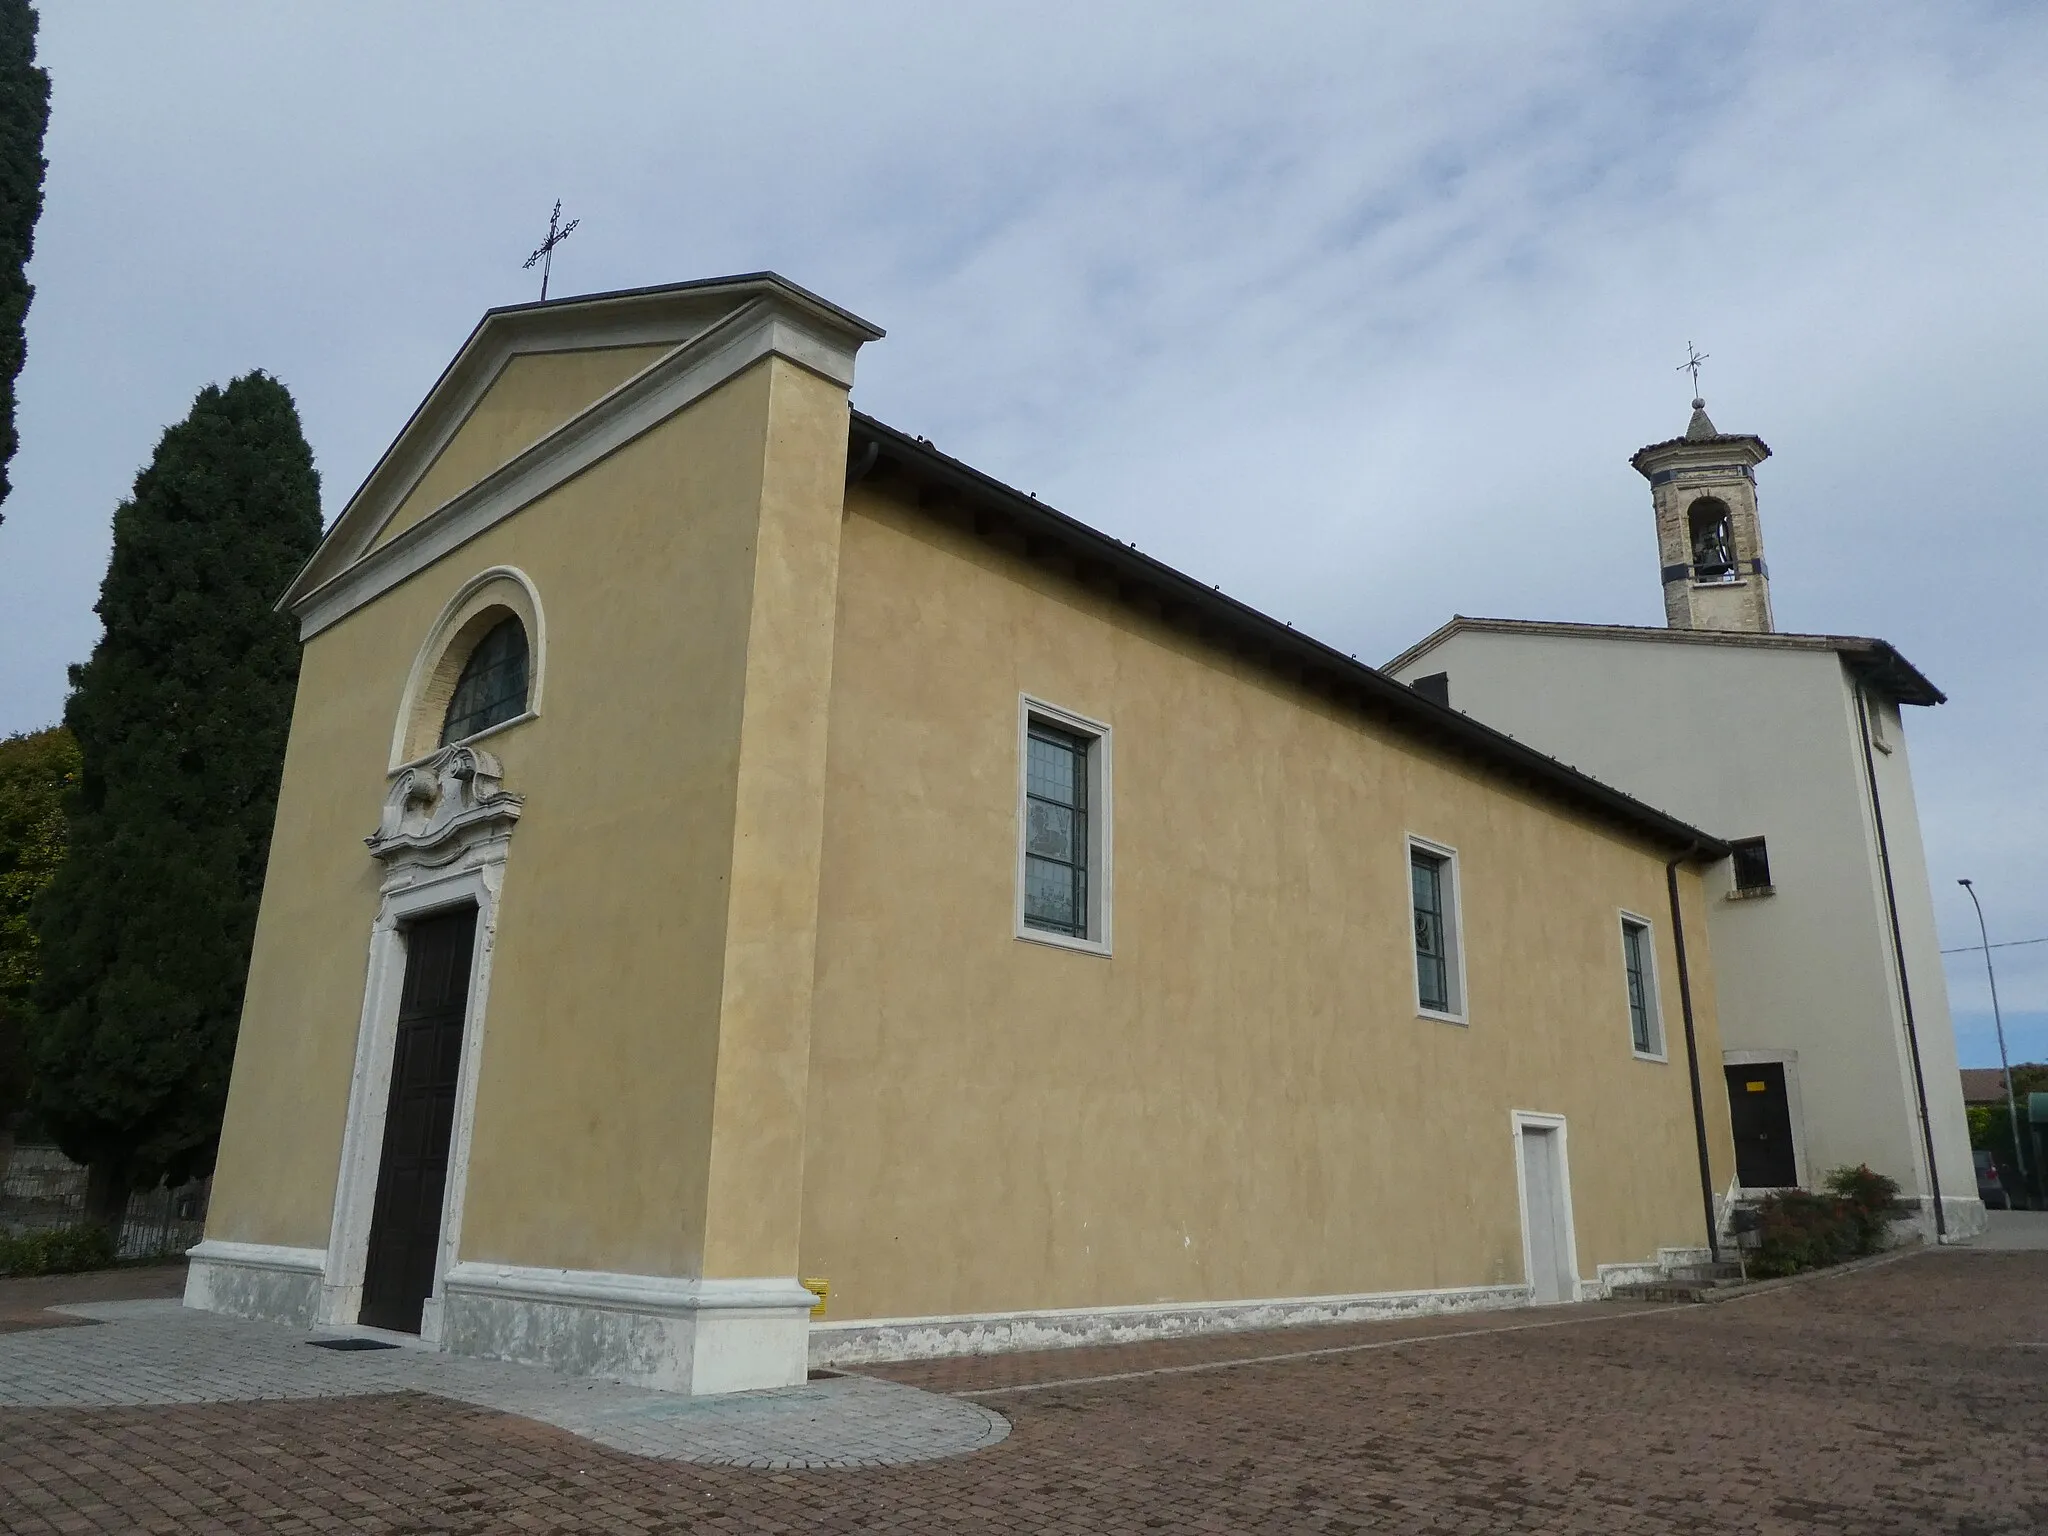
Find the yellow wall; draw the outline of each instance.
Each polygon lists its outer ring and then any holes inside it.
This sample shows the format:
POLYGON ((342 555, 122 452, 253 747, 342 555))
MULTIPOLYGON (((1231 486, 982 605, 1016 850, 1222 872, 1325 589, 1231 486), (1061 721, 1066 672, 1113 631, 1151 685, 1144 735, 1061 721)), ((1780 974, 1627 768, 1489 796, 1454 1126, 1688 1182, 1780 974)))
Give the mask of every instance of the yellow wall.
POLYGON ((667 345, 658 345, 523 354, 511 358, 421 479, 373 541, 379 545, 420 521, 447 501, 504 464, 671 350, 667 345))
MULTIPOLYGON (((1510 1108, 1566 1115, 1581 1274, 1705 1238, 1662 857, 1313 697, 862 486, 843 535, 805 1190, 803 1273, 831 1279, 833 1317, 854 1318, 1514 1283, 1523 1278, 1510 1108), (1114 956, 1105 959, 1014 938, 1019 693, 1107 722, 1113 730, 1114 956), (1405 836, 1412 831, 1460 851, 1471 1023, 1463 1028, 1415 1016, 1405 836), (1618 923, 1623 905, 1655 921, 1670 1063, 1644 1063, 1630 1051, 1618 923)), ((1698 877, 1683 873, 1702 1059, 1719 1073, 1698 877)), ((1722 1095, 1708 1094, 1719 1177, 1732 1165, 1722 1095)))
POLYGON ((796 1267, 802 1206, 804 1134, 836 601, 848 412, 844 390, 780 361, 774 366, 755 546, 735 806, 701 1272, 728 1278, 789 1276, 796 1267))
MULTIPOLYGON (((544 714, 485 742, 503 761, 506 787, 527 797, 507 867, 482 1059, 462 1257, 660 1275, 695 1273, 703 1243, 727 930, 756 556, 763 508, 788 502, 790 486, 764 473, 771 441, 791 438, 807 458, 845 445, 844 391, 771 358, 307 644, 208 1229, 211 1238, 307 1246, 326 1245, 380 871, 361 845, 382 804, 391 731, 413 654, 445 601, 472 574, 495 563, 520 566, 536 583, 550 636, 544 714)), ((794 1267, 795 1204, 790 1200, 781 1273, 794 1267)), ((839 469, 811 469, 829 484, 835 532, 839 469)), ((830 661, 830 588, 819 625, 830 661)), ((758 792, 747 803, 758 818, 773 799, 758 792)), ((757 919, 747 934, 773 949, 757 919)))

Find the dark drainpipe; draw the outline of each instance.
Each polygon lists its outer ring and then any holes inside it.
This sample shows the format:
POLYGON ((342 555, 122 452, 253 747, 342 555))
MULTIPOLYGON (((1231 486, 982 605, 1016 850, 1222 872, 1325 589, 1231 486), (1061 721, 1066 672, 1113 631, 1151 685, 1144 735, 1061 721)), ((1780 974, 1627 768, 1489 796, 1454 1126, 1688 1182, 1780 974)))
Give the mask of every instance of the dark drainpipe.
POLYGON ((1666 871, 1694 1120, 1700 1184, 1709 1250, 1713 1263, 1720 1263, 1718 1233, 1713 1201, 1714 1191, 1704 1117, 1704 1104, 1678 875, 1678 866, 1696 856, 1700 848, 1696 844, 1667 863, 1666 871))
POLYGON ((1946 1237, 1946 1226, 1933 1143, 1922 1064, 1885 825, 1876 777, 1865 690, 1859 681, 1854 688, 1867 784, 1879 851, 1894 958, 1913 1073, 1931 1197, 1933 1202, 1937 1244, 1946 1237))

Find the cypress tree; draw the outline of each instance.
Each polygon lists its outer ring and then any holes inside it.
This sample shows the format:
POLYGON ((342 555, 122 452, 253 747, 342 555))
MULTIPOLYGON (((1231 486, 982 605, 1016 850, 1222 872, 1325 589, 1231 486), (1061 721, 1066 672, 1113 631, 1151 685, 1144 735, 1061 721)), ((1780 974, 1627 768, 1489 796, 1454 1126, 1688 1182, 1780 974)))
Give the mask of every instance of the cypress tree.
POLYGON ((12 489, 7 471, 19 443, 16 428, 16 382, 25 360, 25 317, 34 291, 24 274, 32 252, 34 231, 42 209, 44 175, 48 165, 42 154, 49 113, 50 77, 34 63, 38 16, 27 0, 0 0, 0 504, 12 489))
POLYGON ((319 540, 318 478, 289 392, 260 371, 201 391, 187 420, 169 429, 114 518, 114 547, 97 608, 105 630, 88 663, 73 667, 65 719, 83 751, 83 779, 69 801, 70 849, 33 913, 42 948, 31 1040, 35 1108, 63 1151, 91 1167, 88 1201, 96 1220, 116 1222, 130 1190, 210 1172, 224 1104, 300 657, 294 623, 272 605, 319 540))
POLYGON ((28 1071, 25 1036, 30 993, 39 970, 36 938, 28 920, 31 903, 48 883, 63 856, 67 838, 62 797, 78 778, 80 760, 76 742, 62 726, 0 739, 0 1175, 10 1160, 18 1114, 26 1098, 28 1071))

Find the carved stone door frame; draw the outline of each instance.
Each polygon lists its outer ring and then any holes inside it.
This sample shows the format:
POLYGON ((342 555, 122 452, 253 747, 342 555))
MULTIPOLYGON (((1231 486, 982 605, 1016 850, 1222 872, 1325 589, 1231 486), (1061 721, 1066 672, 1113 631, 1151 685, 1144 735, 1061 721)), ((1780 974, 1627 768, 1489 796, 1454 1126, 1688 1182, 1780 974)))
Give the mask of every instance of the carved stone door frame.
POLYGON ((459 1255, 479 1071, 499 908, 511 834, 520 810, 520 798, 501 791, 499 764, 489 752, 460 746, 445 749, 394 779, 378 832, 366 840, 372 856, 385 864, 380 905, 370 936, 367 976, 317 1321, 324 1327, 354 1328, 358 1324, 406 964, 405 926, 418 918, 466 905, 476 907, 477 918, 434 1283, 422 1315, 421 1341, 438 1345, 442 1339, 443 1281, 459 1255))

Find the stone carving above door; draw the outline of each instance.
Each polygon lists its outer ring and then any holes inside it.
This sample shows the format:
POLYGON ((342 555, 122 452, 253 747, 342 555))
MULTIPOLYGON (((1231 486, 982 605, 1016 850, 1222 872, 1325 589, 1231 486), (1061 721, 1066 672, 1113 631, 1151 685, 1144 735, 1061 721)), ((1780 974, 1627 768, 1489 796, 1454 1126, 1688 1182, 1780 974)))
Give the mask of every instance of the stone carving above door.
POLYGON ((373 857, 388 861, 403 853, 416 862, 438 863, 437 854, 452 858, 483 834, 507 834, 521 813, 523 797, 503 790, 501 765, 491 752, 468 746, 453 745, 398 773, 387 794, 378 830, 364 840, 373 857))

